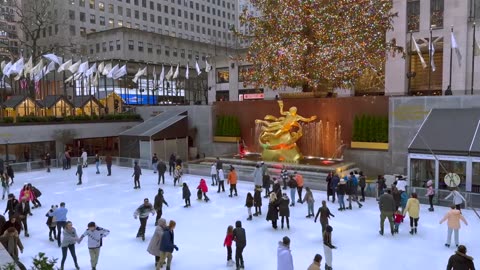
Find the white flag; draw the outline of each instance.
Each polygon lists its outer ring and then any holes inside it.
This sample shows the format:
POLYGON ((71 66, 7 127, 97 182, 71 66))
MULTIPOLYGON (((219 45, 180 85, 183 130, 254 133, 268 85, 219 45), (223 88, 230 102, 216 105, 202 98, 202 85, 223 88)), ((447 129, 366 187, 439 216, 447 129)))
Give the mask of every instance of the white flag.
POLYGON ((146 74, 147 70, 147 67, 146 67, 142 69, 140 67, 132 80, 135 83, 137 83, 138 79, 142 76, 146 74))
POLYGON ((7 63, 4 67, 2 71, 4 76, 5 76, 9 77, 10 75, 11 69, 13 65, 13 64, 11 61, 7 63))
POLYGON ((69 67, 68 70, 72 73, 76 73, 78 69, 81 64, 81 60, 78 60, 78 61, 69 67))
POLYGON ((103 69, 102 74, 103 76, 107 76, 111 70, 112 69, 112 65, 113 64, 109 63, 108 64, 107 63, 103 69))
POLYGON ((474 43, 474 54, 475 56, 479 56, 480 54, 480 46, 477 40, 475 40, 474 43))
POLYGON ((205 63, 206 61, 206 65, 205 70, 207 73, 211 71, 212 67, 208 62, 206 59, 205 63))
POLYGON ((167 81, 168 80, 171 80, 173 75, 173 66, 171 66, 169 71, 168 72, 165 77, 167 81))
POLYGON ((113 76, 113 80, 114 78, 115 80, 120 78, 126 75, 127 73, 127 69, 126 64, 121 67, 122 68, 117 69, 117 70, 113 76))
POLYGON ((44 77, 46 69, 47 69, 47 67, 43 67, 41 70, 34 74, 32 72, 31 77, 33 74, 33 78, 31 78, 35 81, 33 82, 37 82, 39 81, 44 77))
POLYGON ((98 73, 101 73, 99 74, 103 73, 103 70, 105 66, 104 62, 101 62, 98 67, 97 69, 98 73))
POLYGON ((415 50, 417 53, 417 54, 419 57, 423 68, 427 68, 427 65, 422 55, 419 47, 415 39, 412 34, 412 40, 414 44, 415 50))
POLYGON ((189 79, 189 64, 188 61, 186 67, 186 71, 185 75, 186 79, 189 79))
POLYGON ((0 65, 0 69, 2 70, 3 73, 3 70, 6 64, 6 62, 7 61, 3 60, 0 65))
POLYGON ((54 71, 56 67, 55 65, 56 63, 52 61, 51 61, 48 66, 44 69, 44 75, 46 75, 52 71, 54 71))
POLYGON ((156 69, 154 65, 152 72, 153 78, 153 85, 154 91, 157 86, 157 82, 156 77, 157 79, 156 69))
POLYGON ((434 61, 434 56, 435 50, 434 45, 434 41, 430 39, 429 42, 430 61, 431 69, 433 73, 436 69, 436 67, 434 61))
POLYGON ((198 75, 202 74, 201 73, 201 70, 199 66, 198 62, 197 60, 195 66, 197 74, 198 75))
POLYGON ((461 56, 460 50, 456 41, 453 31, 451 33, 451 48, 453 48, 454 49, 457 56, 457 58, 459 66, 461 66, 462 54, 461 56))
POLYGON ((88 61, 86 61, 81 64, 80 65, 77 71, 78 74, 82 74, 87 71, 88 67, 88 61))
POLYGON ((159 79, 159 84, 162 84, 164 79, 165 79, 165 72, 164 67, 162 64, 161 74, 160 72, 159 79))
POLYGON ((22 75, 21 74, 24 68, 24 58, 22 57, 16 61, 12 66, 10 69, 10 75, 18 74, 22 75))
POLYGON ((30 74, 31 79, 32 79, 39 74, 42 73, 43 67, 44 67, 44 63, 43 59, 40 59, 39 63, 31 69, 30 74))
POLYGON ((179 75, 179 65, 178 63, 175 71, 173 75, 173 79, 177 79, 179 75))
POLYGON ((116 65, 111 69, 107 75, 107 78, 113 78, 113 77, 115 73, 119 69, 119 65, 118 64, 116 65))
POLYGON ((97 69, 96 63, 95 63, 85 72, 85 76, 89 77, 95 73, 97 69))
POLYGON ((72 61, 71 59, 66 62, 60 65, 60 66, 57 71, 59 73, 64 71, 68 69, 72 66, 72 61))
POLYGON ((61 65, 63 63, 63 59, 62 58, 57 56, 54 54, 47 54, 43 55, 43 57, 49 60, 54 62, 59 65, 61 65))

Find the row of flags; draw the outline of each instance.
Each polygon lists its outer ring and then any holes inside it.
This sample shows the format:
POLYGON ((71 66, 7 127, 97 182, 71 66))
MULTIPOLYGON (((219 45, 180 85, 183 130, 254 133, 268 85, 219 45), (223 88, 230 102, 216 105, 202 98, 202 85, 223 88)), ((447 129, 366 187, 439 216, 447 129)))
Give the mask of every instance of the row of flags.
MULTIPOLYGON (((451 47, 455 52, 459 67, 460 65, 461 67, 462 60, 462 56, 457 42, 454 34, 452 30, 450 37, 451 41, 451 47)), ((433 41, 431 37, 428 42, 428 48, 430 55, 430 64, 432 71, 436 71, 436 67, 433 58, 435 51, 434 45, 436 41, 441 38, 434 40, 433 41)), ((427 68, 427 64, 425 60, 422 55, 420 48, 416 40, 413 36, 413 33, 412 36, 411 36, 414 48, 413 49, 417 54, 420 60, 421 64, 423 68, 427 68)), ((474 42, 475 50, 474 55, 479 57, 480 53, 480 44, 475 40, 474 42)))
MULTIPOLYGON (((23 57, 14 62, 1 61, 0 67, 4 77, 15 76, 13 80, 17 81, 21 78, 29 78, 37 84, 43 77, 55 70, 59 73, 68 71, 72 74, 65 80, 65 83, 81 80, 91 85, 97 85, 100 76, 104 76, 116 80, 121 78, 127 74, 127 64, 122 65, 102 62, 97 65, 97 62, 90 65, 88 61, 83 62, 79 60, 75 62, 71 60, 64 62, 62 58, 53 54, 45 54, 34 67, 32 56, 26 63, 23 57)), ((180 64, 177 64, 175 70, 173 64, 165 75, 165 67, 163 64, 159 74, 157 74, 155 65, 151 73, 154 81, 154 86, 166 79, 167 80, 178 79, 180 71, 180 64)), ((144 76, 148 76, 148 65, 142 68, 139 68, 132 81, 137 83, 138 79, 144 76)), ((195 63, 195 69, 198 75, 203 73, 197 60, 195 63)), ((205 60, 205 72, 211 72, 212 66, 205 60)), ((185 67, 185 77, 189 80, 189 64, 187 63, 185 67)))

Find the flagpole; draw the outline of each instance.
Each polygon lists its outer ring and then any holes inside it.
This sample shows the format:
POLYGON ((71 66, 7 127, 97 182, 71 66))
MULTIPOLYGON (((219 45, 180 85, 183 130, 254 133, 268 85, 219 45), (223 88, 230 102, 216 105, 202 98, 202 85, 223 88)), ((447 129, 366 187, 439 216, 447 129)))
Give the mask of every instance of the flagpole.
POLYGON ((410 34, 409 51, 408 49, 409 55, 409 64, 408 81, 408 89, 407 93, 408 95, 411 93, 411 89, 412 71, 412 62, 413 54, 412 50, 413 36, 413 31, 410 30, 410 34))
POLYGON ((147 83, 146 87, 147 95, 147 105, 146 103, 147 107, 150 103, 149 85, 149 76, 148 63, 147 61, 146 71, 146 75, 147 83))
POLYGON ((429 61, 428 84, 429 95, 430 95, 431 87, 431 82, 432 64, 432 48, 431 50, 430 46, 433 46, 432 35, 432 29, 430 26, 429 49, 428 47, 429 57, 429 61))
POLYGON ((473 22, 473 36, 472 53, 472 64, 471 81, 471 95, 473 95, 474 91, 474 81, 475 63, 475 57, 476 39, 476 24, 477 23, 473 22))
MULTIPOLYGON (((448 89, 452 90, 451 89, 452 81, 452 68, 453 52, 453 48, 451 43, 450 51, 450 55, 449 68, 450 68, 449 73, 449 82, 448 89)), ((451 34, 453 34, 453 24, 451 27, 451 34)))

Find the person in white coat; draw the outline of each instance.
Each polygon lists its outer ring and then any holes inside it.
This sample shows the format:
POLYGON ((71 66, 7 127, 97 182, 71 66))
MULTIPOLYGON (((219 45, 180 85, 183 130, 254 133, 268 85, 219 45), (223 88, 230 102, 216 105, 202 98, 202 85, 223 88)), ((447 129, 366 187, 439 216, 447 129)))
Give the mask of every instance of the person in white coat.
POLYGON ((82 152, 81 156, 83 168, 84 167, 85 169, 88 165, 87 159, 88 157, 87 152, 85 151, 86 150, 82 148, 82 152))
POLYGON ((211 167, 211 174, 212 184, 210 185, 215 186, 217 184, 218 184, 217 174, 216 163, 213 163, 211 167))
POLYGON ((162 218, 161 217, 158 221, 158 226, 157 226, 148 246, 147 251, 151 255, 155 256, 155 266, 158 266, 157 265, 160 260, 160 245, 164 230, 167 228, 166 224, 166 220, 162 218))
POLYGON ((257 163, 256 165, 253 173, 254 183, 256 187, 260 187, 261 188, 263 184, 263 176, 262 171, 259 164, 257 163))
POLYGON ((293 261, 290 248, 290 241, 289 237, 285 236, 279 243, 277 251, 277 270, 294 270, 293 261))
POLYGON ((448 196, 444 198, 446 200, 453 196, 453 204, 454 204, 456 209, 459 210, 461 210, 461 205, 462 207, 463 202, 466 202, 465 198, 458 192, 458 188, 453 188, 448 196))

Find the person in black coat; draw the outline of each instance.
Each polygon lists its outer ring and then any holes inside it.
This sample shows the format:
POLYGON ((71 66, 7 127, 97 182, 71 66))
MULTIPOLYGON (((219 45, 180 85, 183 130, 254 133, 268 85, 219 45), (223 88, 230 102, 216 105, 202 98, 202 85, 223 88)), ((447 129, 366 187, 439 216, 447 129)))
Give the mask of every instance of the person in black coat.
POLYGON ((236 243, 235 260, 236 265, 236 269, 245 268, 244 266, 243 251, 247 244, 245 228, 242 228, 242 224, 241 221, 236 221, 235 225, 235 229, 233 231, 233 239, 236 243))
POLYGON ((333 174, 332 172, 329 172, 326 178, 327 186, 327 201, 329 201, 330 196, 333 196, 333 191, 331 185, 333 174))
POLYGON ((159 225, 158 224, 158 220, 162 217, 163 211, 162 213, 163 208, 163 204, 165 204, 168 208, 168 203, 165 201, 163 193, 163 189, 159 188, 158 192, 154 199, 154 208, 156 212, 157 215, 156 216, 155 226, 159 225))
POLYGON ((78 177, 78 181, 77 185, 81 185, 82 183, 83 167, 82 163, 80 159, 78 159, 77 169, 76 174, 78 177))
POLYGON ((270 188, 271 184, 270 175, 266 174, 264 174, 262 180, 262 186, 265 190, 265 194, 264 198, 268 198, 270 193, 270 188))
POLYGON ((338 210, 341 211, 345 210, 345 204, 344 199, 346 192, 347 187, 345 181, 341 180, 338 185, 336 189, 337 194, 339 203, 339 207, 340 206, 338 210))
POLYGON ((3 235, 5 231, 9 230, 7 228, 14 227, 17 231, 19 235, 22 229, 22 225, 20 224, 15 216, 11 216, 8 221, 4 223, 4 224, 0 229, 0 235, 3 235))
POLYGON ((151 161, 152 163, 152 167, 154 171, 154 173, 157 173, 157 169, 158 171, 157 167, 159 159, 158 158, 156 153, 154 153, 154 154, 151 161))
POLYGON ((23 225, 23 228, 25 233, 25 237, 29 237, 27 219, 28 217, 30 212, 30 208, 29 203, 26 198, 23 198, 21 202, 17 204, 15 213, 19 220, 23 225))
POLYGON ((466 255, 467 249, 464 245, 460 245, 454 255, 453 255, 449 258, 446 270, 474 270, 475 268, 473 261, 473 257, 466 255))
POLYGON ((171 176, 173 171, 175 170, 175 164, 176 158, 174 154, 173 153, 170 155, 169 162, 169 175, 171 176))
POLYGON ((285 192, 283 194, 280 200, 279 201, 279 212, 281 219, 281 227, 283 230, 284 226, 284 221, 286 218, 287 229, 290 229, 289 222, 289 213, 290 215, 289 206, 290 200, 285 192))
POLYGON ((185 208, 191 206, 190 201, 191 193, 187 184, 187 183, 184 182, 182 188, 182 197, 185 201, 185 208))
POLYGON ((6 222, 6 220, 4 216, 0 214, 0 229, 3 227, 6 222))
POLYGON ((9 219, 14 216, 15 216, 16 207, 18 203, 18 201, 15 197, 14 194, 8 194, 8 198, 7 203, 4 214, 5 215, 8 211, 9 219))
POLYGON ((164 161, 163 160, 159 160, 157 164, 158 176, 158 184, 160 184, 161 179, 162 181, 162 183, 165 184, 165 173, 167 169, 167 167, 164 161))
POLYGON ((261 191, 262 193, 262 188, 258 187, 256 188, 255 189, 254 196, 254 200, 255 214, 254 212, 253 216, 258 216, 262 214, 261 212, 262 202, 262 198, 261 191))
POLYGON ((165 260, 167 260, 166 263, 166 270, 170 270, 171 263, 173 256, 172 257, 173 250, 179 251, 178 250, 180 249, 175 245, 174 238, 174 230, 176 226, 176 222, 172 220, 171 220, 167 228, 165 228, 160 244, 160 260, 157 264, 161 265, 165 264, 165 260))
POLYGON ((138 166, 138 161, 135 161, 134 164, 134 171, 132 175, 133 178, 134 176, 134 189, 140 189, 140 175, 142 175, 141 169, 139 165, 138 166))
POLYGON ((15 178, 13 167, 9 164, 7 164, 6 169, 7 174, 10 178, 11 180, 11 184, 9 185, 13 185, 14 183, 14 176, 15 178))
POLYGON ((278 228, 277 223, 279 213, 278 208, 279 201, 278 200, 275 193, 271 193, 270 195, 268 209, 266 220, 272 222, 272 226, 275 230, 276 229, 278 228))
POLYGON ((277 196, 277 198, 283 197, 282 196, 282 189, 280 183, 276 177, 273 177, 273 183, 272 192, 275 192, 277 196))
POLYGON ((33 186, 29 183, 27 185, 33 193, 34 195, 34 200, 32 202, 34 206, 32 208, 34 209, 42 206, 41 203, 38 198, 42 195, 41 191, 34 186, 33 186))
POLYGON ((45 162, 45 165, 47 169, 48 174, 50 171, 51 161, 51 157, 49 153, 47 152, 44 158, 45 162))

